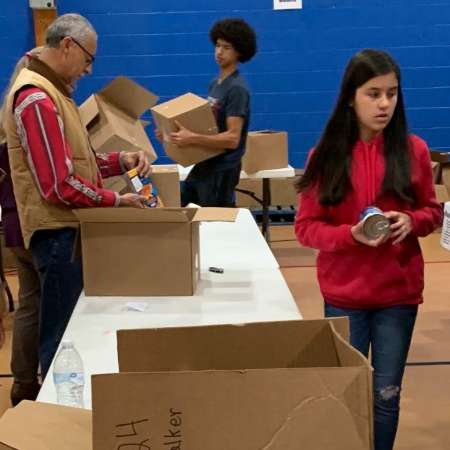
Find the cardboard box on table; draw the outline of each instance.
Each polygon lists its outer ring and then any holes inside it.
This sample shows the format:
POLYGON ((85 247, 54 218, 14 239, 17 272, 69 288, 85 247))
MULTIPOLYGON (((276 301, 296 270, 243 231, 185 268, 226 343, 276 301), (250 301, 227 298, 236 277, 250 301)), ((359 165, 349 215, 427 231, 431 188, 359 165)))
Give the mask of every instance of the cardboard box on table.
MULTIPOLYGON (((120 373, 92 376, 92 415, 93 439, 92 446, 82 441, 75 447, 55 446, 54 442, 63 437, 74 439, 74 427, 56 414, 45 424, 23 428, 22 420, 34 421, 34 415, 22 415, 12 409, 15 425, 9 433, 4 419, 0 420, 0 442, 22 450, 64 450, 68 448, 103 450, 137 448, 154 449, 287 450, 369 450, 373 448, 372 371, 367 360, 342 337, 349 335, 347 318, 326 320, 273 322, 251 324, 119 331, 117 336, 120 373), (43 447, 29 445, 37 435, 43 447), (25 441, 28 445, 17 446, 25 441)), ((63 408, 55 405, 33 404, 36 413, 45 421, 45 409, 63 408)), ((91 431, 86 422, 80 433, 84 436, 91 431)), ((73 414, 81 416, 81 410, 73 410, 73 414)))
POLYGON ((286 168, 289 164, 288 157, 288 137, 287 132, 283 131, 261 130, 263 131, 250 131, 247 136, 245 153, 242 160, 242 170, 250 174, 263 170, 286 168))
POLYGON ((127 444, 145 443, 149 448, 245 450, 313 450, 322 449, 345 450, 368 450, 372 448, 372 371, 367 360, 336 332, 333 322, 339 330, 347 325, 346 319, 331 320, 295 321, 234 325, 118 331, 119 374, 97 375, 92 378, 93 400, 93 441, 95 450, 107 450, 127 444))
POLYGON ((146 209, 124 208, 90 208, 73 210, 81 224, 81 240, 83 264, 84 293, 89 296, 171 296, 194 295, 200 270, 199 261, 199 224, 203 221, 235 221, 238 209, 214 208, 184 209, 180 208, 150 208, 146 209))

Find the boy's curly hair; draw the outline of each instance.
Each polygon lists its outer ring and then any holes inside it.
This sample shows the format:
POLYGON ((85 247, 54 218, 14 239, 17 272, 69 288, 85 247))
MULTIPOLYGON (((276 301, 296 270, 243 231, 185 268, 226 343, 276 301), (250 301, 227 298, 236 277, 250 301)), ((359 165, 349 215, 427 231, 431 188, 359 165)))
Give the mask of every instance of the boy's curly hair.
POLYGON ((242 19, 229 18, 231 19, 222 19, 214 24, 209 33, 210 39, 214 45, 216 44, 218 39, 222 39, 232 45, 239 55, 239 62, 243 63, 248 61, 255 55, 257 50, 256 35, 252 27, 242 19))

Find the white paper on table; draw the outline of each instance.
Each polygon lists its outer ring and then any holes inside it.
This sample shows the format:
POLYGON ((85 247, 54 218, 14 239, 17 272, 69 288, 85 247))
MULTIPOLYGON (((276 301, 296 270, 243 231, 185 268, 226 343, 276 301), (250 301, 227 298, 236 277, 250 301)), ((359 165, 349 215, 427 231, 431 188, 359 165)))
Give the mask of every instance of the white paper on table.
POLYGON ((302 0, 274 0, 274 10, 281 10, 298 9, 302 9, 302 0))
POLYGON ((128 302, 127 304, 126 302, 125 309, 128 311, 144 312, 148 309, 148 305, 147 303, 139 302, 128 302))

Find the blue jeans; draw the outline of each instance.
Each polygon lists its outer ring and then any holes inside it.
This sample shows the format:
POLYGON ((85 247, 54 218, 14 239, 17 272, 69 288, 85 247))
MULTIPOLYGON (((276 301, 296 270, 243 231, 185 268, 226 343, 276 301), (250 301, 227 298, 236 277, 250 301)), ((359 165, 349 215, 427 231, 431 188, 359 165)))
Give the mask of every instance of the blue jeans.
POLYGON ((41 286, 41 302, 39 340, 39 355, 42 377, 45 378, 52 361, 83 287, 81 257, 72 262, 73 249, 77 230, 70 228, 64 228, 55 230, 40 230, 34 233, 30 246, 36 268, 38 269, 41 286))
POLYGON ((181 186, 181 205, 185 206, 190 203, 194 203, 204 207, 235 207, 235 188, 239 182, 240 177, 241 165, 237 167, 213 172, 209 172, 202 169, 198 171, 196 165, 191 172, 181 186))
POLYGON ((345 309, 335 307, 325 303, 325 317, 331 317, 348 316, 350 323, 350 342, 358 350, 367 357, 371 348, 372 365, 374 369, 374 428, 375 450, 392 450, 394 443, 399 420, 400 395, 402 380, 418 308, 417 305, 408 305, 372 310, 345 309))

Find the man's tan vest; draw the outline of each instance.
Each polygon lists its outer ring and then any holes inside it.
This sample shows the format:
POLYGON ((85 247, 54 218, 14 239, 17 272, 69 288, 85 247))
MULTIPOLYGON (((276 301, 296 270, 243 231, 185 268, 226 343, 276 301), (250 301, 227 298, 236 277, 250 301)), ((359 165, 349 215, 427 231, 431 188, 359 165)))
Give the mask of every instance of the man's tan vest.
POLYGON ((35 72, 23 68, 7 97, 5 116, 5 127, 13 185, 25 247, 28 248, 32 235, 36 230, 47 229, 58 229, 66 227, 77 227, 78 223, 72 212, 70 205, 65 206, 61 203, 57 204, 52 204, 46 201, 41 194, 35 179, 31 161, 29 160, 28 143, 20 138, 21 131, 16 122, 13 110, 13 104, 16 92, 26 85, 36 86, 46 92, 53 101, 63 124, 65 138, 70 146, 73 156, 73 173, 97 185, 97 164, 89 143, 87 132, 80 119, 76 105, 73 100, 63 95, 49 80, 35 72))

